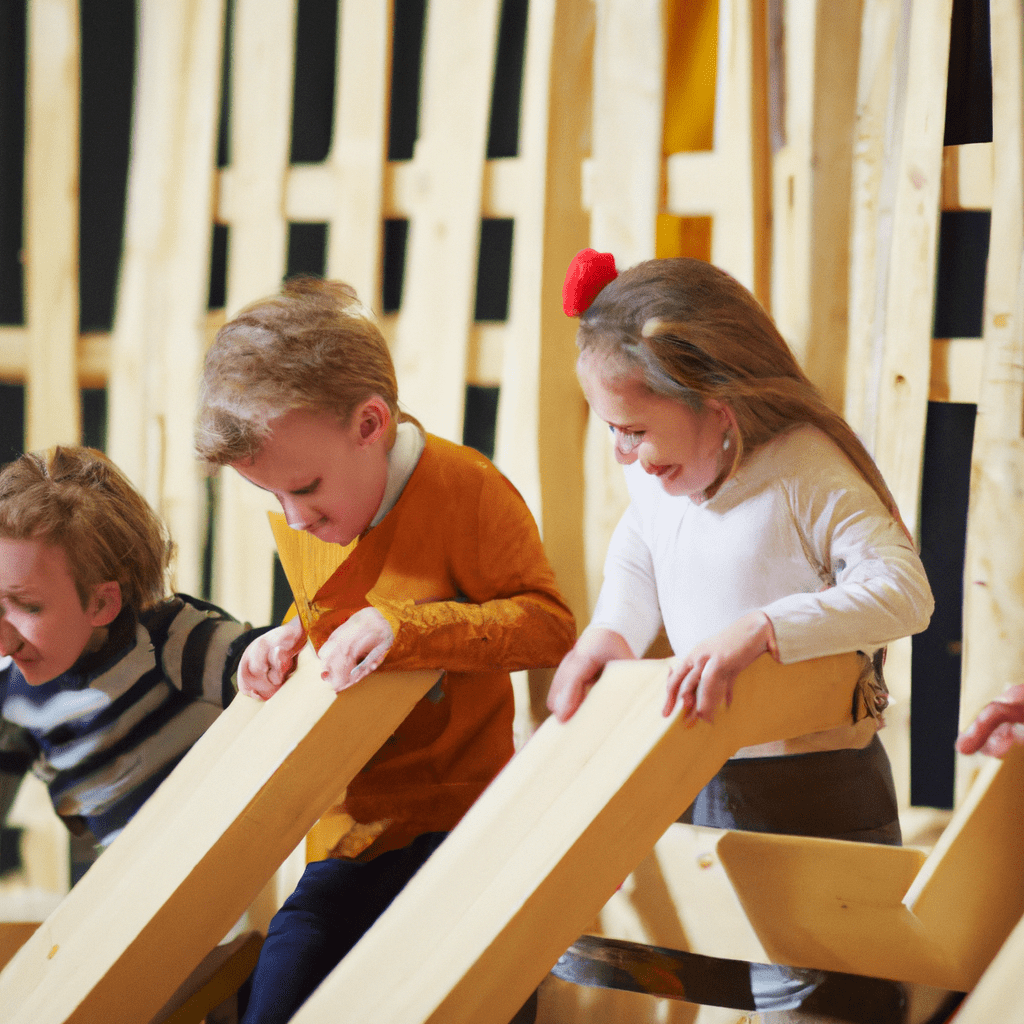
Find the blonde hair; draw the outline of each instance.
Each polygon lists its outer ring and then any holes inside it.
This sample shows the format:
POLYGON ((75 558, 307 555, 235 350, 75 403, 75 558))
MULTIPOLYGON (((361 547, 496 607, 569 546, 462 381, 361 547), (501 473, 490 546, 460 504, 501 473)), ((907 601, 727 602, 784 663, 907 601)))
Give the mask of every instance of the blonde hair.
POLYGON ((843 418, 830 408, 800 367, 772 320, 749 291, 725 271, 695 258, 650 259, 622 273, 602 289, 580 319, 577 343, 581 351, 591 350, 612 356, 624 374, 639 373, 650 392, 679 401, 698 412, 713 400, 733 410, 738 430, 732 462, 706 493, 713 494, 751 451, 796 425, 810 423, 827 433, 899 521, 896 503, 869 453, 843 418))
POLYGON ((85 608, 94 585, 115 580, 120 586, 122 603, 138 612, 162 600, 173 547, 163 523, 119 469, 98 450, 75 446, 57 446, 47 451, 24 454, 0 470, 0 537, 19 540, 37 540, 64 551, 80 600, 85 608))
POLYGON ((269 422, 295 409, 331 415, 346 426, 358 404, 378 394, 392 410, 392 436, 395 420, 413 419, 400 413, 394 367, 385 340, 369 311, 360 303, 354 290, 345 283, 305 277, 287 281, 280 294, 253 302, 220 329, 206 357, 201 382, 194 446, 199 457, 210 463, 222 465, 252 460, 259 454, 270 432, 269 422))

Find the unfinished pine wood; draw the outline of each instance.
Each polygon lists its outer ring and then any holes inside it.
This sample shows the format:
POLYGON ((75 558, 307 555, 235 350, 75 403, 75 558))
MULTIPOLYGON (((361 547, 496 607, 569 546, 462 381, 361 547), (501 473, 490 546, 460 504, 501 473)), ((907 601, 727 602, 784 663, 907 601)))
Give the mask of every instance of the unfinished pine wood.
POLYGON ((199 375, 204 352, 211 234, 214 210, 214 177, 224 0, 195 0, 173 5, 147 0, 140 6, 140 40, 124 248, 112 345, 113 354, 109 390, 109 454, 139 488, 167 524, 177 546, 175 588, 194 593, 200 590, 205 501, 204 486, 190 443, 199 375))
POLYGON ((732 273, 767 306, 771 301, 761 252, 756 247, 768 241, 768 204, 761 197, 762 190, 770 193, 767 158, 767 109, 759 111, 755 104, 765 99, 767 80, 763 47, 755 48, 753 25, 764 25, 764 0, 719 0, 717 80, 715 95, 714 149, 709 152, 674 153, 666 162, 667 212, 681 216, 713 216, 711 261, 732 273))
POLYGON ((1024 1024, 1024 995, 1020 983, 1020 967, 1024 957, 1024 920, 1017 925, 993 962, 957 1013, 955 1024, 1024 1024))
MULTIPOLYGON (((664 43, 661 0, 611 0, 598 5, 594 51, 593 110, 591 159, 584 165, 583 200, 591 216, 590 246, 613 254, 620 270, 655 256, 655 233, 661 181, 661 150, 664 79, 664 43)), ((584 516, 585 572, 591 609, 599 592, 608 540, 628 502, 624 478, 614 459, 606 425, 590 414, 584 452, 584 516)))
POLYGON ((616 888, 731 753, 743 745, 830 727, 847 719, 859 661, 853 654, 782 667, 764 655, 739 678, 732 708, 720 711, 713 727, 702 723, 688 730, 679 719, 662 717, 666 662, 612 662, 579 711, 566 725, 549 719, 495 781, 387 911, 295 1016, 295 1024, 329 1021, 420 1024, 424 1022, 495 1024, 509 1020, 561 953, 585 929, 616 888), (402 963, 402 972, 381 979, 381 963, 402 963))
MULTIPOLYGON (((232 317, 242 306, 278 291, 286 268, 288 226, 285 216, 286 183, 290 152, 296 0, 267 4, 258 0, 238 0, 234 14, 231 85, 230 169, 221 173, 220 216, 230 225, 227 284, 227 315, 232 317)), ((273 543, 264 518, 273 501, 231 471, 221 474, 214 566, 214 598, 238 617, 256 623, 270 622, 272 593, 273 543)))
POLYGON ((880 305, 888 263, 888 250, 891 238, 891 208, 894 183, 895 109, 898 98, 896 68, 906 65, 905 32, 901 32, 901 10, 906 6, 895 0, 864 0, 860 34, 852 167, 847 349, 843 414, 872 452, 875 448, 880 360, 884 319, 880 305))
POLYGON ((435 434, 460 443, 462 436, 469 331, 474 318, 483 175, 500 4, 495 0, 436 0, 427 6, 419 130, 412 170, 416 194, 410 220, 403 302, 396 326, 394 354, 402 404, 435 434))
MULTIPOLYGON (((548 556, 562 592, 579 622, 586 622, 589 612, 583 566, 583 459, 587 406, 575 376, 575 322, 561 311, 561 289, 565 271, 575 253, 588 244, 589 221, 580 204, 580 166, 588 151, 595 16, 590 0, 536 0, 528 6, 527 41, 518 163, 521 174, 515 220, 509 314, 503 338, 495 461, 519 489, 538 522, 548 556)), ((536 693, 533 703, 542 704, 544 694, 536 693)), ((535 707, 535 717, 544 717, 543 707, 535 707)), ((492 161, 489 167, 512 161, 492 161)))
MULTIPOLYGON (((966 725, 988 701, 1024 677, 1024 545, 1008 539, 1007 526, 1019 523, 1024 512, 1024 79, 1022 41, 1024 14, 1014 0, 993 0, 991 7, 993 82, 993 183, 990 245, 987 265, 983 329, 983 372, 975 430, 965 566, 964 652, 960 725, 966 725)), ((962 757, 959 763, 958 791, 961 796, 973 771, 962 757)))
MULTIPOLYGON (((384 0, 340 0, 335 118, 332 146, 325 167, 333 180, 329 202, 308 219, 328 222, 327 255, 327 276, 349 282, 368 306, 376 307, 380 293, 383 223, 383 169, 386 156, 391 38, 391 4, 384 0)), ((289 203, 289 215, 297 220, 306 219, 296 216, 289 203)))
POLYGON ((717 848, 750 921, 774 962, 888 978, 966 992, 974 986, 1024 911, 1024 801, 1024 750, 1017 749, 1003 762, 991 760, 927 859, 913 849, 819 839, 737 832, 726 833, 717 848))
MULTIPOLYGON (((104 887, 103 898, 80 914, 57 910, 0 975, 0 1001, 11 1024, 112 1021, 146 1023, 234 923, 256 893, 326 807, 436 681, 438 672, 379 673, 336 696, 320 678, 317 659, 309 656, 279 693, 261 707, 225 747, 218 748, 211 766, 209 732, 179 766, 186 777, 196 771, 191 761, 203 761, 203 781, 142 837, 143 828, 134 828, 134 840, 145 840, 116 882, 104 887)), ((103 857, 114 854, 128 830, 103 857)))
POLYGON ((936 260, 951 0, 913 4, 910 15, 906 92, 900 124, 899 152, 895 159, 895 190, 891 245, 885 291, 882 353, 874 456, 911 530, 917 519, 925 422, 929 389, 929 364, 936 260))
POLYGON ((79 95, 80 65, 79 7, 76 0, 38 0, 27 7, 27 124, 25 190, 25 274, 28 345, 26 368, 26 442, 28 450, 81 442, 80 399, 76 361, 79 321, 78 287, 79 95))

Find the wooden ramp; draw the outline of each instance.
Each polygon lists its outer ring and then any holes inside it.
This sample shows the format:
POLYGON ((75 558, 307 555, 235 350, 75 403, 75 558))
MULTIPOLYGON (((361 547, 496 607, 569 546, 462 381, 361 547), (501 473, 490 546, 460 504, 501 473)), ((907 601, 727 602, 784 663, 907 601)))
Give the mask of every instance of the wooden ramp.
POLYGON ((309 655, 286 687, 266 704, 239 695, 101 858, 0 973, 0 1022, 39 1024, 64 1022, 147 1023, 231 927, 270 877, 320 815, 436 681, 438 672, 380 673, 337 697, 320 678, 317 660, 309 655))
MULTIPOLYGON (((549 722, 497 780, 403 896, 322 987, 296 1020, 507 1021, 566 947, 727 757, 740 746, 833 726, 848 716, 859 660, 850 655, 783 668, 764 656, 742 678, 735 703, 714 725, 689 728, 660 716, 666 667, 664 662, 616 663, 571 723, 549 722), (379 965, 396 959, 408 966, 400 984, 381 984, 379 965)), ((230 927, 301 836, 436 679, 436 673, 379 673, 335 699, 309 661, 266 706, 241 696, 230 706, 93 869, 0 973, 0 1020, 7 1024, 147 1023, 230 927)))
POLYGON ((506 1024, 569 944, 584 931, 611 894, 730 755, 740 746, 826 728, 847 719, 859 662, 855 654, 782 667, 764 655, 741 677, 732 709, 722 712, 713 727, 702 723, 691 729, 661 716, 667 664, 656 661, 612 663, 577 715, 564 725, 550 719, 492 785, 386 913, 294 1017, 295 1024, 331 1022, 506 1024), (403 964, 382 983, 380 964, 403 964))

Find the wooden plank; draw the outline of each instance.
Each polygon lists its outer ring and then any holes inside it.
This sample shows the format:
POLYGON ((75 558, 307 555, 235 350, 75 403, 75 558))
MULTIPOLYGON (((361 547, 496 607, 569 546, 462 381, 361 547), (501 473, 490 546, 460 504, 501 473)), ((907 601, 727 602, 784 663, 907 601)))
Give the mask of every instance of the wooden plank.
MULTIPOLYGON (((583 516, 583 455, 587 406, 575 376, 575 321, 564 316, 560 301, 565 270, 575 253, 589 243, 589 221, 579 202, 580 165, 588 149, 594 22, 594 6, 586 0, 537 0, 529 5, 519 158, 490 162, 488 167, 517 164, 521 189, 515 223, 509 315, 502 346, 495 461, 520 490, 538 522, 548 556, 567 602, 581 624, 589 617, 581 523, 583 516), (557 436, 557 446, 547 442, 557 436)), ((534 710, 539 719, 546 713, 540 706, 534 710)))
MULTIPOLYGON (((230 237, 227 284, 227 310, 230 317, 244 305, 278 291, 286 268, 287 226, 284 209, 290 151, 296 0, 284 0, 271 4, 256 0, 238 0, 235 11, 232 55, 229 222, 230 237)), ((270 622, 272 602, 273 543, 264 516, 273 501, 232 472, 221 473, 214 565, 214 599, 239 617, 255 623, 270 622)))
POLYGON ((964 403, 977 403, 981 392, 984 347, 980 338, 957 338, 953 339, 933 339, 930 369, 929 401, 964 403))
POLYGON ((76 363, 79 320, 78 239, 80 60, 79 6, 76 0, 36 0, 28 6, 27 37, 27 125, 25 191, 25 276, 28 336, 28 357, 26 369, 26 446, 31 451, 58 443, 78 444, 81 436, 80 403, 76 363))
MULTIPOLYGON (((175 805, 155 828, 134 830, 133 843, 141 843, 129 865, 96 903, 81 914, 53 914, 0 975, 0 1001, 11 1024, 112 1021, 145 1024, 228 930, 287 854, 439 676, 437 672, 379 673, 336 696, 321 679, 315 657, 307 657, 289 683, 253 716, 205 768, 203 784, 175 805)), ((211 745, 203 739, 181 764, 185 776, 195 771, 191 761, 208 761, 211 745)), ((96 866, 117 850, 122 835, 96 866)))
POLYGON ((1019 868, 1024 855, 1024 805, 1019 797, 1024 783, 1024 751, 1018 750, 1004 762, 991 761, 927 859, 918 850, 831 840, 737 832, 726 833, 717 850, 752 925, 772 960, 796 966, 884 977, 959 991, 972 988, 1024 911, 1024 881, 1019 868))
POLYGON ((386 159, 391 38, 391 4, 386 0, 341 0, 339 15, 338 72, 333 143, 327 163, 336 185, 328 215, 327 276, 349 282, 368 306, 378 308, 381 289, 383 167, 386 159))
POLYGON ((957 1013, 955 1024, 1024 1024, 1024 992, 1020 984, 1020 967, 1024 959, 1024 920, 1017 925, 993 962, 957 1013))
POLYGON ((905 32, 901 32, 901 11, 906 7, 896 0, 864 0, 859 47, 859 65, 856 94, 857 106, 852 171, 851 241, 844 416, 872 451, 875 444, 883 318, 881 307, 891 234, 891 206, 895 163, 893 159, 896 93, 896 69, 906 65, 905 32))
POLYGON ((166 521, 177 546, 175 588, 198 593, 205 533, 205 489, 190 443, 199 375, 205 347, 205 316, 207 303, 222 35, 225 0, 196 0, 174 5, 146 0, 140 10, 139 59, 124 249, 112 346, 109 415, 110 454, 166 521))
POLYGON ((740 678, 732 708, 720 711, 713 727, 703 722, 688 730, 680 719, 662 717, 666 662, 612 662, 578 713, 565 725, 550 718, 494 782, 386 912, 294 1017, 295 1024, 375 1021, 379 1024, 507 1022, 567 946, 588 927, 599 909, 730 754, 743 745, 833 727, 846 719, 859 660, 853 654, 783 667, 764 655, 740 678), (404 969, 382 984, 379 964, 399 961, 404 969))
MULTIPOLYGON (((592 154, 583 171, 584 204, 591 216, 590 246, 613 254, 620 270, 655 256, 655 234, 660 192, 664 45, 661 0, 610 0, 597 6, 592 107, 592 154)), ((614 459, 606 425, 591 414, 588 421, 584 452, 585 503, 583 525, 588 603, 592 608, 599 592, 608 540, 628 502, 624 478, 614 459)))
POLYGON ((413 158, 416 195, 409 229, 403 302, 399 313, 393 351, 402 404, 434 433, 460 443, 462 437, 469 330, 474 318, 483 170, 500 3, 496 0, 434 0, 427 6, 419 137, 413 158))
MULTIPOLYGON (((1024 675, 1024 545, 1006 542, 1006 526, 1024 517, 1024 294, 1024 47, 1021 42, 1023 13, 1014 0, 993 0, 991 11, 993 78, 993 197, 983 325, 984 365, 975 430, 965 568, 964 653, 960 725, 968 723, 987 702, 1024 675)), ((962 757, 957 792, 962 796, 972 771, 962 757)))
POLYGON ((892 240, 885 297, 882 353, 874 456, 909 527, 916 525, 928 394, 931 328, 933 312, 947 68, 952 0, 912 4, 910 19, 906 94, 902 115, 896 174, 892 240))

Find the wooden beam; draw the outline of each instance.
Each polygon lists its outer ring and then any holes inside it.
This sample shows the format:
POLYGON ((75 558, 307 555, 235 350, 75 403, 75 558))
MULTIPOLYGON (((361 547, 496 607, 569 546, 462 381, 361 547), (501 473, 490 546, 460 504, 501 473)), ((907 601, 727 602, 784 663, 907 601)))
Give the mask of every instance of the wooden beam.
POLYGON ((140 43, 124 250, 112 344, 109 413, 110 454, 165 520, 178 548, 174 588, 195 593, 200 587, 206 523, 204 481, 190 445, 199 375, 206 344, 205 324, 209 279, 224 0, 196 0, 170 5, 154 0, 145 0, 140 9, 140 43))
POLYGON ((928 858, 914 849, 820 839, 731 832, 718 843, 718 852, 755 931, 772 960, 796 966, 890 978, 964 992, 974 986, 1024 911, 1024 880, 1019 867, 1024 855, 1024 751, 1018 749, 1004 763, 990 759, 967 800, 959 809, 928 858))
MULTIPOLYGON (((1016 0, 993 0, 991 8, 993 79, 993 188, 990 242, 986 278, 983 330, 984 362, 974 440, 966 549, 963 684, 960 704, 962 725, 972 720, 983 705, 1010 684, 1024 682, 1024 543, 1007 543, 1007 524, 1018 524, 1024 514, 1024 328, 1024 48, 1024 14, 1016 0)), ((972 770, 961 758, 957 790, 962 795, 972 770)))
POLYGON ((318 660, 307 650, 302 665, 286 686, 265 705, 242 696, 236 698, 111 847, 0 974, 0 1001, 7 1024, 98 1024, 115 1020, 127 1024, 146 1024, 229 929, 284 858, 437 679, 438 672, 379 673, 336 696, 320 678, 318 660))
POLYGON ((295 1016, 295 1024, 374 1021, 378 1024, 489 1024, 506 1023, 569 944, 587 928, 608 898, 731 753, 743 745, 833 727, 848 719, 859 660, 854 654, 782 667, 765 655, 739 678, 732 707, 720 711, 713 727, 703 722, 688 730, 680 719, 662 717, 666 662, 612 662, 577 714, 564 725, 550 718, 485 793, 387 911, 295 1016), (380 964, 397 962, 404 968, 383 981, 380 964))
POLYGON ((393 352, 402 404, 437 434, 458 443, 462 440, 469 335, 474 316, 480 229, 482 188, 500 4, 495 0, 435 0, 427 5, 420 129, 412 163, 416 195, 411 213, 402 308, 398 316, 393 352))
POLYGON ((80 69, 79 5, 76 0, 36 0, 28 6, 27 43, 27 133, 25 186, 26 316, 29 336, 26 381, 26 447, 31 450, 62 444, 81 443, 80 399, 76 363, 79 320, 78 230, 80 69))
POLYGON ((913 4, 910 17, 906 90, 900 121, 891 244, 884 301, 884 321, 881 326, 882 348, 874 455, 907 524, 914 530, 917 518, 930 373, 931 329, 933 316, 947 66, 952 0, 937 0, 933 3, 913 4))

